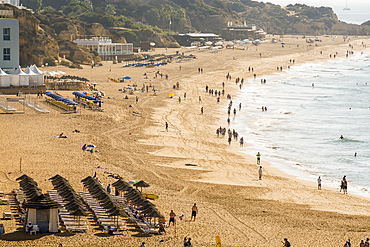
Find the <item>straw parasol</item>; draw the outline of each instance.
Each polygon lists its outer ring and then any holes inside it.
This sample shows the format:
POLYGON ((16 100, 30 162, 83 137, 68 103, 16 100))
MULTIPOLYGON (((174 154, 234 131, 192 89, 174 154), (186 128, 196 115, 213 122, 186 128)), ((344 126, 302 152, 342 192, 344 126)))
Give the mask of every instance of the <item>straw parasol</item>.
POLYGON ((145 182, 142 180, 138 182, 133 185, 137 188, 140 187, 141 188, 141 192, 142 192, 142 188, 145 187, 149 187, 150 185, 145 182))

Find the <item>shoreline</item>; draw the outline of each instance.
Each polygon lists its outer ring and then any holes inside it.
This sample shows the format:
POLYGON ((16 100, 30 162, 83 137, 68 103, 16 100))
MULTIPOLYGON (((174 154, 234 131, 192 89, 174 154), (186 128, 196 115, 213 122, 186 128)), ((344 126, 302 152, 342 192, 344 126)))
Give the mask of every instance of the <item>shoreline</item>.
MULTIPOLYGON (((281 157, 279 158, 274 158, 270 157, 266 159, 268 166, 273 167, 278 169, 288 177, 293 177, 297 179, 309 182, 313 185, 317 187, 317 181, 316 183, 317 176, 325 176, 328 174, 315 174, 302 170, 297 167, 294 167, 293 163, 300 166, 302 165, 305 166, 303 163, 292 160, 284 162, 281 157)), ((362 187, 356 186, 352 187, 351 184, 349 186, 356 189, 351 189, 349 193, 363 198, 370 199, 370 194, 367 187, 362 187)), ((294 74, 290 72, 286 72, 280 73, 276 73, 266 76, 268 83, 273 79, 274 81, 281 80, 294 76, 294 74)), ((335 177, 326 177, 330 179, 323 183, 323 188, 326 187, 332 190, 336 191, 339 187, 340 181, 335 181, 335 177)), ((291 69, 294 69, 294 67, 299 67, 309 65, 315 65, 323 63, 330 64, 330 61, 334 61, 333 59, 329 59, 325 61, 320 60, 316 62, 311 62, 313 61, 292 66, 291 69)), ((247 144, 248 146, 238 151, 254 158, 254 154, 247 150, 251 145, 247 144)), ((358 58, 361 57, 360 52, 357 53, 348 58, 339 58, 340 62, 344 62, 348 59, 358 58)), ((237 92, 236 101, 239 102, 245 94, 246 90, 244 92, 240 91, 237 92)), ((247 80, 248 85, 252 84, 255 81, 252 79, 247 80)), ((240 126, 242 122, 237 121, 233 124, 240 126)), ((255 154, 259 150, 254 146, 255 154)), ((364 55, 369 54, 369 52, 364 52, 364 55)), ((255 83, 259 84, 258 80, 257 79, 255 83)), ((231 129, 233 128, 231 125, 231 129)))
MULTIPOLYGON (((0 238, 0 242, 10 246, 25 245, 41 246, 61 241, 64 246, 90 245, 137 246, 144 240, 149 246, 175 246, 181 244, 184 236, 191 236, 196 246, 214 246, 214 237, 219 234, 225 246, 279 246, 283 237, 287 237, 294 246, 337 246, 349 238, 356 242, 370 233, 362 227, 367 225, 370 212, 367 199, 353 195, 341 195, 324 186, 322 191, 317 191, 315 184, 295 178, 272 166, 262 159, 262 164, 266 169, 262 182, 258 180, 255 157, 241 153, 237 142, 228 147, 226 138, 217 138, 215 132, 217 127, 226 125, 227 94, 231 93, 233 100, 240 91, 235 85, 235 77, 251 78, 254 74, 246 72, 247 65, 253 65, 259 75, 275 74, 274 69, 278 64, 287 65, 290 58, 296 57, 296 65, 316 60, 320 48, 326 51, 339 50, 338 44, 330 43, 324 47, 296 47, 291 39, 292 50, 288 50, 289 40, 284 51, 279 44, 262 44, 257 51, 223 51, 218 54, 200 53, 196 61, 169 64, 158 69, 163 73, 170 75, 170 79, 142 79, 142 73, 158 70, 151 68, 121 68, 121 64, 113 65, 107 61, 101 68, 90 69, 85 65, 83 70, 61 69, 71 74, 90 78, 99 83, 98 88, 116 99, 105 98, 104 113, 85 111, 73 117, 51 108, 50 115, 38 115, 34 112, 15 116, 4 115, 3 126, 8 132, 0 134, 2 140, 7 139, 8 151, 0 163, 11 181, 21 174, 14 169, 21 154, 25 164, 21 171, 35 179, 44 191, 53 187, 47 179, 57 173, 68 179, 76 191, 81 190, 80 180, 91 174, 91 157, 81 151, 83 143, 94 143, 101 152, 93 157, 94 164, 98 164, 107 170, 121 175, 125 181, 142 179, 152 185, 144 191, 160 195, 155 203, 162 214, 168 218, 169 209, 173 209, 178 215, 185 214, 185 221, 178 221, 175 237, 173 227, 166 228, 167 235, 149 237, 141 235, 130 227, 124 235, 107 238, 99 236, 100 231, 94 227, 86 234, 77 234, 69 237, 47 236, 35 240, 11 241, 0 238), (117 91, 128 83, 118 84, 107 81, 107 76, 118 77, 124 74, 131 76, 138 85, 151 83, 160 90, 156 97, 149 93, 129 95, 129 100, 123 100, 124 94, 117 91), (228 71, 234 78, 225 85, 226 93, 219 105, 215 98, 205 93, 205 85, 218 90, 228 71), (194 202, 198 204, 200 213, 196 222, 189 222, 190 209, 194 202), (64 140, 51 138, 62 131, 68 134, 68 138, 64 140), (179 91, 171 88, 177 81, 181 84, 179 91), (204 74, 196 73, 197 68, 204 66, 204 74), (164 131, 164 122, 169 122, 169 132, 164 131), (81 130, 81 134, 70 134, 75 128, 81 130), (173 99, 166 96, 171 92, 177 93, 173 99), (22 140, 16 150, 9 148, 18 144, 17 140, 22 140), (204 106, 204 115, 200 114, 200 106, 204 106), (139 95, 139 103, 135 103, 134 97, 139 95), (133 115, 131 111, 140 112, 140 116, 133 115), (183 99, 183 92, 187 92, 187 99, 183 99), (14 129, 14 120, 20 125, 14 129), (260 51, 265 59, 259 59, 260 51), (197 100, 202 95, 202 104, 197 100), (180 95, 182 102, 176 101, 180 95)), ((105 185, 114 181, 100 170, 96 169, 99 177, 105 185)), ((7 180, 4 184, 8 190, 17 184, 7 180)), ((60 91, 64 95, 71 97, 71 92, 60 91)), ((165 53, 165 49, 157 49, 156 53, 165 53)))

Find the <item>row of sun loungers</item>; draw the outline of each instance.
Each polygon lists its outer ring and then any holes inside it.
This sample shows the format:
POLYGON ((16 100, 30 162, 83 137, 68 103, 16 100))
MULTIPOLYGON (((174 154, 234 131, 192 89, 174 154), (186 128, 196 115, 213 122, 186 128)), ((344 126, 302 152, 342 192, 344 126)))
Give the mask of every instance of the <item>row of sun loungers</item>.
POLYGON ((64 207, 66 204, 56 190, 50 190, 48 191, 47 191, 51 198, 53 200, 58 203, 62 206, 59 210, 59 215, 60 219, 66 227, 67 231, 72 232, 87 232, 88 228, 85 218, 81 218, 81 216, 77 216, 71 215, 69 211, 64 207))
POLYGON ((130 220, 134 223, 146 234, 159 234, 159 230, 157 226, 157 229, 154 225, 150 225, 147 221, 147 223, 145 223, 141 220, 135 217, 134 214, 124 202, 123 198, 117 196, 113 196, 114 199, 116 199, 127 214, 130 220))
POLYGON ((116 218, 116 219, 108 214, 106 210, 99 204, 97 200, 92 197, 89 192, 78 192, 83 199, 84 201, 94 213, 98 223, 103 227, 103 232, 108 233, 110 227, 115 227, 113 234, 123 234, 123 233, 126 228, 123 223, 121 219, 116 218))

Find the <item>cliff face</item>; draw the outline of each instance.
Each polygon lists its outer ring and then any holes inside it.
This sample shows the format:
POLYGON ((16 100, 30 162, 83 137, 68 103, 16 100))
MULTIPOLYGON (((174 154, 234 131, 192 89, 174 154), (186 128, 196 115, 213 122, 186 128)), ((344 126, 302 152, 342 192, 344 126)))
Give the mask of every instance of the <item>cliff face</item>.
POLYGON ((20 34, 19 38, 20 52, 20 65, 25 66, 33 64, 37 64, 39 66, 43 64, 43 58, 49 56, 57 57, 59 52, 58 44, 54 38, 48 33, 43 30, 39 25, 39 22, 30 12, 21 10, 10 5, 4 4, 0 5, 0 9, 5 9, 12 10, 14 14, 14 18, 19 19, 19 30, 20 34))
POLYGON ((52 58, 56 60, 60 57, 64 57, 74 63, 90 64, 93 59, 97 62, 101 61, 100 57, 77 45, 70 41, 74 38, 80 37, 101 36, 109 36, 116 42, 126 43, 126 39, 114 31, 108 31, 100 23, 89 24, 72 19, 60 14, 46 14, 48 15, 33 14, 29 11, 21 10, 13 6, 5 4, 1 4, 0 9, 4 9, 13 10, 14 18, 18 19, 20 32, 19 40, 20 46, 20 65, 23 67, 33 64, 40 66, 45 63, 44 60, 52 58))

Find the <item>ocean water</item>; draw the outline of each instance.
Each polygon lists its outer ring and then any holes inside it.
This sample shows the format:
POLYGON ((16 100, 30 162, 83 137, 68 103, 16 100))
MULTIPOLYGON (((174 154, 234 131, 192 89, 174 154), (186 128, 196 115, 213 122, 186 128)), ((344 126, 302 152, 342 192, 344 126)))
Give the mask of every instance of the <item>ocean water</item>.
POLYGON ((234 100, 237 104, 242 103, 242 109, 233 120, 230 128, 236 130, 249 146, 244 147, 243 151, 254 156, 261 151, 261 159, 269 161, 272 165, 286 172, 308 180, 316 181, 317 177, 322 176, 323 184, 339 188, 341 178, 346 175, 349 182, 349 192, 370 196, 370 53, 359 53, 344 59, 333 59, 329 61, 298 66, 292 66, 290 70, 270 77, 266 77, 267 83, 261 85, 260 78, 250 81, 248 85, 244 85, 241 94, 234 100), (266 106, 268 111, 262 112, 261 107, 266 106), (339 139, 342 134, 345 139, 339 139))
POLYGON ((274 4, 277 4, 284 7, 289 4, 294 4, 296 3, 305 4, 309 6, 313 6, 318 7, 322 6, 331 7, 337 15, 340 20, 349 23, 357 24, 361 24, 366 21, 370 20, 370 1, 364 0, 346 0, 330 0, 270 0, 265 2, 270 2, 274 4), (351 10, 342 10, 347 6, 351 10))

